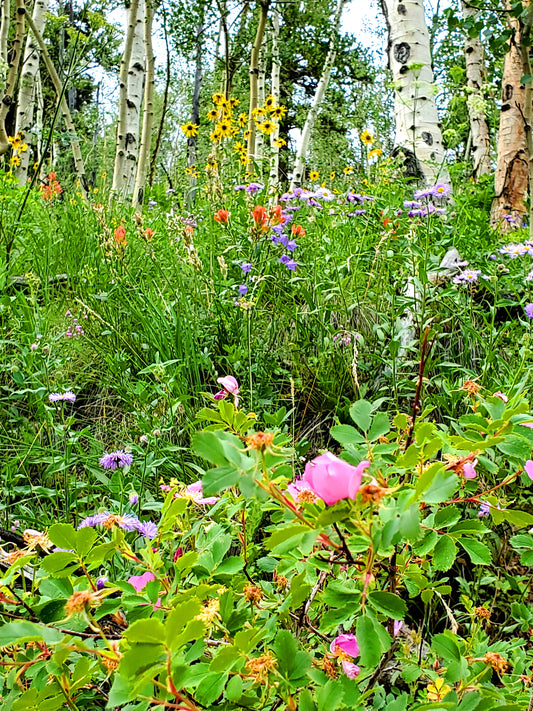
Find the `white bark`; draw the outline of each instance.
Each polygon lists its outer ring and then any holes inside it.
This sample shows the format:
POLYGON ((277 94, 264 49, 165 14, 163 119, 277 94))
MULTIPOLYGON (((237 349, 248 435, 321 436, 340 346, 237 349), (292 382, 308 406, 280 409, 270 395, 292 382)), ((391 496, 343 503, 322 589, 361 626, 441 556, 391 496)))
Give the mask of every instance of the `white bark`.
POLYGON ((347 1, 348 0, 337 0, 337 5, 335 14, 333 19, 328 52, 324 65, 321 77, 318 84, 312 104, 308 112, 302 133, 300 146, 297 153, 292 173, 292 177, 290 189, 292 191, 296 187, 300 186, 303 176, 305 165, 305 159, 308 151, 313 130, 326 92, 328 87, 333 63, 335 58, 336 50, 336 42, 338 35, 342 13, 347 1))
MULTIPOLYGON (((34 116, 37 99, 37 79, 39 71, 40 50, 34 35, 30 32, 27 36, 22 67, 16 117, 15 133, 21 132, 25 143, 35 145, 36 141, 36 135, 34 131, 34 116)), ((48 0, 35 0, 32 16, 33 22, 39 33, 43 34, 46 21, 45 15, 48 9, 48 0)), ((29 150, 19 154, 21 161, 15 172, 19 186, 23 186, 27 183, 29 161, 33 151, 29 150)))
POLYGON ((152 0, 146 0, 146 7, 144 29, 144 39, 146 59, 146 76, 144 92, 144 104, 141 143, 134 189, 133 194, 133 206, 137 209, 142 208, 147 173, 149 154, 151 145, 154 114, 154 106, 153 102, 155 81, 154 62, 154 55, 152 41, 153 7, 152 0))
MULTIPOLYGON (((272 12, 272 61, 271 84, 271 93, 277 106, 280 100, 280 74, 281 66, 279 44, 280 25, 279 24, 279 11, 275 5, 272 12)), ((271 135, 270 179, 270 188, 277 189, 279 182, 279 147, 276 142, 279 137, 279 129, 280 123, 278 119, 274 132, 271 135)))
MULTIPOLYGON (((257 103, 258 107, 263 107, 265 100, 266 59, 267 32, 265 32, 260 52, 258 70, 257 103)), ((264 134, 260 131, 257 135, 256 142, 255 158, 258 164, 258 177, 262 177, 263 165, 264 134)))
MULTIPOLYGON (((485 76, 483 47, 479 36, 467 37, 464 49, 465 53, 467 84, 468 93, 467 104, 469 116, 471 136, 471 150, 473 154, 473 176, 476 181, 479 176, 491 173, 491 166, 490 153, 491 149, 490 138, 490 132, 486 114, 486 105, 483 94, 483 85, 485 76)), ((461 0, 462 14, 464 19, 476 18, 479 13, 478 9, 473 7, 465 0, 461 0)))
POLYGON ((128 71, 128 87, 126 129, 126 154, 123 191, 125 195, 130 197, 133 193, 139 153, 140 133, 140 118, 146 67, 145 62, 146 58, 144 38, 145 0, 140 0, 137 14, 137 18, 132 47, 132 53, 128 71))
MULTIPOLYGON (((15 27, 15 32, 7 66, 7 71, 4 82, 0 86, 0 155, 5 154, 10 148, 6 127, 7 117, 13 101, 18 71, 22 54, 22 49, 25 30, 25 5, 24 0, 17 0, 16 4, 15 27)), ((3 25, 6 20, 5 14, 3 17, 3 25)), ((1 32, 5 31, 3 26, 1 32)))
MULTIPOLYGON (((8 39, 10 19, 10 0, 2 0, 1 15, 0 38, 0 63, 7 65, 8 63, 8 39)), ((2 76, 2 82, 0 82, 0 87, 3 83, 4 79, 2 76)), ((5 72, 2 68, 2 74, 5 72)))
POLYGON ((63 91, 63 87, 47 48, 42 35, 34 24, 33 19, 28 16, 27 21, 30 29, 33 34, 38 45, 45 65, 53 84, 58 97, 62 96, 60 106, 65 126, 69 135, 74 164, 79 184, 79 189, 83 198, 86 199, 87 195, 87 183, 83 158, 80 145, 68 106, 63 91))
POLYGON ((450 183, 435 99, 435 91, 430 50, 430 41, 424 11, 423 0, 381 0, 389 31, 389 63, 393 76, 395 91, 395 124, 396 128, 395 143, 397 152, 403 154, 405 174, 417 178, 427 185, 433 185, 437 180, 450 183))

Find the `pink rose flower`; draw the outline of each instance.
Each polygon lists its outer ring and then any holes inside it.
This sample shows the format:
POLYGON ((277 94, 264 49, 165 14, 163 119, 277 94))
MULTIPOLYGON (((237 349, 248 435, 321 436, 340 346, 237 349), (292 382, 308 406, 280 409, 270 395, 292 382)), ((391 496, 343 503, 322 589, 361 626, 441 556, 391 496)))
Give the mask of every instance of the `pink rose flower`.
POLYGON ((332 641, 330 645, 330 652, 337 655, 339 651, 351 657, 355 657, 359 656, 359 647, 357 641, 356 636, 352 634, 341 634, 332 641))
POLYGON ((508 401, 508 396, 503 393, 504 392, 498 391, 494 393, 493 392, 493 397, 497 397, 501 399, 504 403, 507 403, 508 401))
POLYGON ((360 672, 360 668, 356 665, 350 662, 343 660, 342 663, 342 669, 348 678, 353 679, 357 677, 360 672))
POLYGON ((219 497, 203 497, 203 487, 201 481, 198 481, 191 484, 185 489, 183 493, 179 498, 188 498, 198 504, 207 504, 211 505, 215 503, 219 500, 219 497))
POLYGON ((476 472, 475 467, 478 463, 477 459, 472 462, 466 462, 463 466, 462 474, 465 479, 472 479, 476 477, 476 472))
POLYGON ((133 585, 133 586, 137 592, 142 592, 148 583, 155 580, 155 575, 151 572, 148 571, 139 576, 132 576, 128 578, 128 582, 133 585))
POLYGON ((523 422, 521 423, 517 423, 521 426, 527 427, 528 428, 533 429, 533 422, 523 422))
POLYGON ((327 451, 306 464, 302 481, 310 486, 308 487, 329 506, 345 498, 355 499, 361 484, 362 473, 370 465, 369 461, 363 461, 356 467, 342 460, 327 451))
MULTIPOLYGON (((217 379, 217 383, 219 383, 222 387, 225 392, 234 396, 234 401, 235 407, 238 407, 239 397, 238 399, 239 390, 239 386, 237 380, 232 376, 225 376, 217 379)), ((215 395, 215 399, 223 399, 221 396, 221 391, 215 395)))
POLYGON ((307 483, 303 482, 302 479, 295 479, 292 483, 287 486, 287 492, 292 498, 295 503, 302 503, 305 501, 315 503, 319 500, 319 498, 307 483))
POLYGON ((533 481, 533 460, 527 460, 524 465, 524 470, 530 479, 533 481))

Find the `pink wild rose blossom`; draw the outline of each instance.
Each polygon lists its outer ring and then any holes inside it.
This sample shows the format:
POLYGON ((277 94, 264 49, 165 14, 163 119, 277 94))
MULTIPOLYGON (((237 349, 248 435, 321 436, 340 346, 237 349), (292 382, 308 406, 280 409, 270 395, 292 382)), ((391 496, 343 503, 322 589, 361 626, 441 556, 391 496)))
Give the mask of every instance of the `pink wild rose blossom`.
POLYGON ((533 460, 527 460, 524 465, 524 470, 530 479, 533 481, 533 460))
POLYGON ((359 656, 360 651, 356 637, 354 634, 341 634, 332 641, 330 645, 330 652, 337 655, 340 652, 353 658, 359 656))
POLYGON ((238 382, 233 376, 229 375, 217 379, 217 383, 221 385, 224 391, 219 391, 215 396, 216 399, 224 399, 221 395, 222 392, 225 392, 234 396, 234 404, 237 409, 239 401, 238 394, 239 396, 239 387, 238 382))
POLYGON ((343 499, 348 498, 355 500, 358 491, 361 485, 361 480, 364 470, 370 465, 369 461, 364 460, 356 467, 342 460, 329 452, 326 452, 306 464, 302 481, 307 484, 316 495, 324 500, 327 505, 332 505, 343 499))

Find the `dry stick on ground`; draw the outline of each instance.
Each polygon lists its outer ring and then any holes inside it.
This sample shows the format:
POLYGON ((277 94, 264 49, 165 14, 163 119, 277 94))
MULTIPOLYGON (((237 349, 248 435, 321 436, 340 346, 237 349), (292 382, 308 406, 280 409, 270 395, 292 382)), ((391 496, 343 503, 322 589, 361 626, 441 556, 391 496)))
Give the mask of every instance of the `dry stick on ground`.
POLYGON ((64 88, 55 68, 43 38, 32 18, 28 15, 26 19, 30 28, 41 51, 42 57, 57 94, 66 128, 69 134, 70 141, 76 173, 78 178, 80 191, 84 200, 87 200, 87 190, 88 186, 80 144, 68 105, 64 95, 64 88))

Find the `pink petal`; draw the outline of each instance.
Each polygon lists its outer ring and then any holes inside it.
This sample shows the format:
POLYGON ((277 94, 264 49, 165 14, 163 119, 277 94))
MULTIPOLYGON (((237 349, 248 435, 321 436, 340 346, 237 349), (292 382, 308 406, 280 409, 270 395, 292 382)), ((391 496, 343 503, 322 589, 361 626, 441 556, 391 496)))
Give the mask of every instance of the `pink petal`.
POLYGON ((132 576, 128 578, 128 582, 133 585, 133 586, 137 592, 141 592, 146 586, 150 581, 155 580, 155 576, 152 572, 148 571, 143 574, 139 576, 132 576))
POLYGON ((524 465, 524 469, 529 478, 533 481, 533 460, 527 460, 524 465))
POLYGON ((350 662, 346 661, 342 661, 342 668, 347 677, 351 679, 355 679, 360 673, 360 668, 356 665, 350 662))
POLYGON ((521 423, 517 423, 521 426, 527 427, 528 428, 533 429, 533 422, 523 422, 521 423))
POLYGON ((465 463, 463 466, 463 475, 465 479, 474 479, 476 476, 476 472, 473 464, 471 463, 465 463))
POLYGON ((236 395, 239 393, 239 386, 237 380, 232 376, 224 376, 226 377, 221 377, 217 379, 217 383, 221 385, 224 390, 231 394, 236 395))

